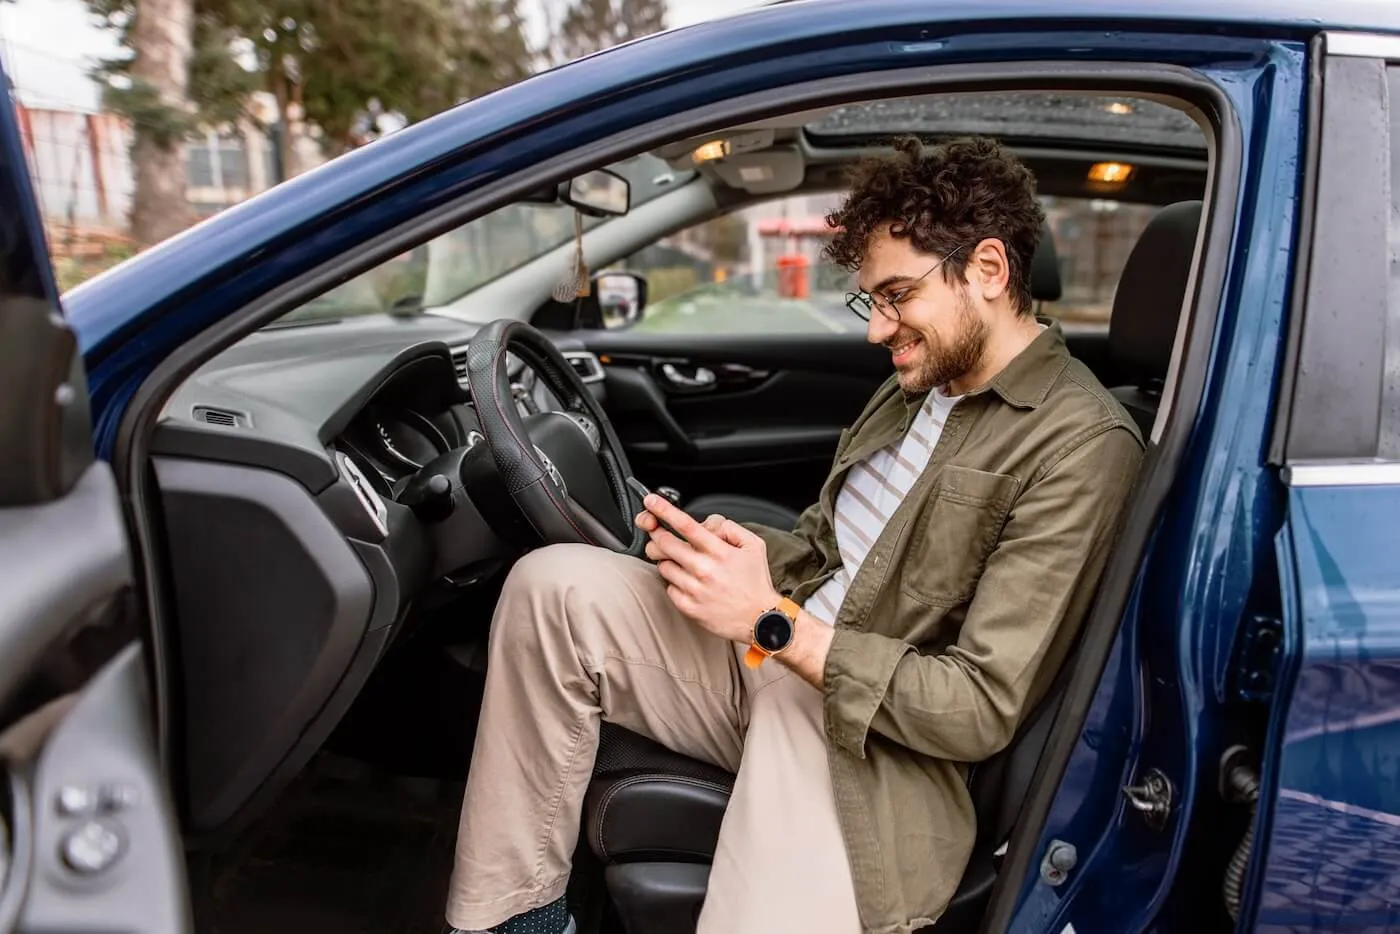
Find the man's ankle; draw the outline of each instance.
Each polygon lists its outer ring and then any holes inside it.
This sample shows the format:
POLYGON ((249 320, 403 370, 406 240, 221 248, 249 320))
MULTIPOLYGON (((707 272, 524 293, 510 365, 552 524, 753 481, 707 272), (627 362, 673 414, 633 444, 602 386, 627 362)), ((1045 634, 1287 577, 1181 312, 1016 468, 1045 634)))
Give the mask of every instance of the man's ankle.
POLYGON ((470 931, 449 926, 445 934, 576 934, 577 928, 575 922, 569 914, 565 897, 561 896, 553 902, 527 911, 513 917, 488 931, 470 931))

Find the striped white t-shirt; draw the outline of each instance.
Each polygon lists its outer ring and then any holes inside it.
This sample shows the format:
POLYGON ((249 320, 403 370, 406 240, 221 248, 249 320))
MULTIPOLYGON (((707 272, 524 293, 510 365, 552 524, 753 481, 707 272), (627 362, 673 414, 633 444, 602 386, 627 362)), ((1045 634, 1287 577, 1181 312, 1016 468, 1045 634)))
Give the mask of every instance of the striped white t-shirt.
POLYGON ((835 504, 834 521, 837 544, 843 566, 804 603, 805 610, 828 625, 833 624, 850 583, 891 516, 926 466, 945 426, 948 415, 961 397, 946 395, 936 389, 931 391, 904 437, 875 452, 849 469, 835 504))

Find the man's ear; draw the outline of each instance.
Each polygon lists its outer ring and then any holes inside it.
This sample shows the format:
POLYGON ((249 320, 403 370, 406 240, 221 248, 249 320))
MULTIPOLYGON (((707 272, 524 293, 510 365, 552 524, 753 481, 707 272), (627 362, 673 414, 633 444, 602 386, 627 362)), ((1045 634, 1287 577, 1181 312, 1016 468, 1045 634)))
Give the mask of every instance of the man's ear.
POLYGON ((979 242, 973 249, 967 265, 967 279, 969 287, 985 301, 991 303, 1008 294, 1010 274, 1009 261, 1004 243, 998 238, 986 238, 979 242))

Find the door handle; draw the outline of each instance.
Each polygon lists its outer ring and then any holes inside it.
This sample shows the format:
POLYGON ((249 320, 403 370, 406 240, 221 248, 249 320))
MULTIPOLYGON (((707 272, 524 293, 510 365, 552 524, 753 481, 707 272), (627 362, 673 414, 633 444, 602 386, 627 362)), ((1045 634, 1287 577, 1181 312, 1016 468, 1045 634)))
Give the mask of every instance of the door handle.
POLYGON ((665 380, 674 386, 690 390, 707 388, 715 383, 716 377, 713 371, 705 367, 696 367, 693 376, 682 373, 673 363, 663 363, 659 369, 665 380))

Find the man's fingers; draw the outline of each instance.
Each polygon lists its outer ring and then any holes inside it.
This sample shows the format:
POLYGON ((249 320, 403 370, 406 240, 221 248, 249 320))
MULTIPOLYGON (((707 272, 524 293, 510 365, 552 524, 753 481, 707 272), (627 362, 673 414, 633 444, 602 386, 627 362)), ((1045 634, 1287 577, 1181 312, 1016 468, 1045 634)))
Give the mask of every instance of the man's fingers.
POLYGON ((650 512, 644 511, 636 516, 634 520, 636 526, 647 532, 651 532, 658 528, 659 524, 654 516, 650 512))
POLYGON ((746 547, 757 541, 761 541, 756 535, 736 522, 728 519, 723 519, 717 528, 711 529, 720 539, 735 547, 746 547))
POLYGON ((663 528, 659 528, 650 534, 649 555, 653 547, 660 558, 672 561, 687 567, 691 566, 697 556, 695 549, 663 528))
POLYGON ((714 535, 687 513, 657 494, 650 494, 644 502, 644 506, 652 513, 697 548, 711 548, 718 543, 714 535))
POLYGON ((721 528, 727 520, 724 516, 717 514, 710 514, 702 523, 703 527, 719 536, 721 528))
POLYGON ((684 567, 671 560, 663 560, 656 565, 661 577, 672 587, 689 596, 697 593, 696 580, 684 567))

